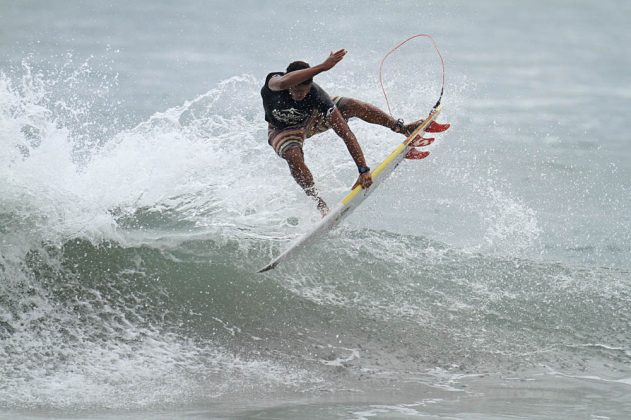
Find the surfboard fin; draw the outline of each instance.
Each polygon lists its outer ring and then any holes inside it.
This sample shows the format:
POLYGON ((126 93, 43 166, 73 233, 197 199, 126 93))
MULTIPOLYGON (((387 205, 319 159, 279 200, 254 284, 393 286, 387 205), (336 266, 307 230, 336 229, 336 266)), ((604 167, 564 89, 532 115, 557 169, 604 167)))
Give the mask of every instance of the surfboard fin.
POLYGON ((438 133, 443 132, 450 128, 450 124, 448 123, 443 124, 432 121, 429 125, 425 130, 428 133, 438 133))
POLYGON ((424 138, 420 136, 417 136, 410 144, 410 146, 415 147, 423 147, 431 145, 434 142, 435 138, 424 138))
POLYGON ((423 159, 430 155, 430 152, 426 151, 421 151, 417 149, 413 148, 411 148, 407 153, 405 156, 406 159, 417 160, 423 159))

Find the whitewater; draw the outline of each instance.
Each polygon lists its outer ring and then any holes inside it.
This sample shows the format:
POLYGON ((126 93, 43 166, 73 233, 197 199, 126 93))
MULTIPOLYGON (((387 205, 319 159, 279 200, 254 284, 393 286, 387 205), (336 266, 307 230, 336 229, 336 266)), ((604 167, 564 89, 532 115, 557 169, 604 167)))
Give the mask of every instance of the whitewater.
MULTIPOLYGON (((555 3, 542 8, 530 3, 399 2, 368 6, 361 2, 283 3, 187 1, 171 5, 146 1, 72 5, 32 1, 2 6, 0 57, 0 418, 416 418, 565 418, 624 419, 631 416, 631 152, 627 126, 631 89, 628 21, 631 7, 614 1, 555 3), (351 96, 386 108, 378 78, 379 59, 396 43, 419 32, 431 33, 445 55, 446 81, 441 120, 453 124, 431 147, 427 160, 405 162, 342 225, 275 270, 261 275, 254 272, 314 225, 321 217, 268 144, 259 91, 266 74, 300 58, 315 64, 332 50, 347 48, 348 58, 316 80, 329 94, 351 96)), ((392 55, 383 72, 393 113, 409 121, 427 114, 441 91, 440 63, 431 44, 419 39, 392 55)), ((342 141, 329 131, 305 142, 305 158, 326 201, 334 203, 348 193, 357 171, 342 141)), ((376 166, 403 138, 382 127, 350 121, 370 165, 376 166)))

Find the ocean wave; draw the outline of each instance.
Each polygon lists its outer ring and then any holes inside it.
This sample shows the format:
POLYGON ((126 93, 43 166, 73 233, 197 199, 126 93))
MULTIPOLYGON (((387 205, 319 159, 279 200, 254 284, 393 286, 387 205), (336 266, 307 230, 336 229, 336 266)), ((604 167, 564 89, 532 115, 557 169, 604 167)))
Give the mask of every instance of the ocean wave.
MULTIPOLYGON (((628 273, 618 269, 570 265, 537 258, 541 229, 537 213, 491 171, 477 178, 470 155, 463 153, 446 165, 437 159, 424 166, 405 166, 348 222, 269 275, 253 273, 320 217, 289 175, 285 163, 267 146, 258 95, 260 81, 248 74, 227 79, 212 90, 124 130, 107 125, 99 136, 77 128, 94 118, 79 105, 56 106, 57 84, 28 71, 23 83, 15 83, 11 75, 1 75, 0 222, 0 375, 3 379, 0 396, 3 406, 104 407, 133 407, 198 399, 256 389, 263 393, 285 388, 300 392, 323 389, 364 374, 372 378, 428 377, 440 382, 444 376, 519 369, 548 364, 582 370, 585 357, 598 356, 614 371, 629 362, 626 353, 609 354, 584 343, 598 343, 612 348, 625 347, 630 291, 628 273)), ((333 134, 327 133, 304 147, 327 200, 338 200, 356 177, 354 165, 333 134)), ((352 122, 372 159, 378 160, 396 140, 380 128, 352 122)), ((421 106, 410 102, 404 112, 421 106)))

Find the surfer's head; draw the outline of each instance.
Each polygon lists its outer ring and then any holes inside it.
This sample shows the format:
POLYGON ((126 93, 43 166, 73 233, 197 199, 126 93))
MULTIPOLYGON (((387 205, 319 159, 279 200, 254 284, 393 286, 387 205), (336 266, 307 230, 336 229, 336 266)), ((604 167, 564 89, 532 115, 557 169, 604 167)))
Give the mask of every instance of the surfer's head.
MULTIPOLYGON (((304 99, 308 94, 311 88, 311 85, 313 81, 313 78, 310 78, 295 86, 289 88, 289 92, 292 98, 299 101, 304 99)), ((286 70, 286 74, 295 71, 310 68, 309 64, 303 61, 294 61, 288 65, 286 70)))

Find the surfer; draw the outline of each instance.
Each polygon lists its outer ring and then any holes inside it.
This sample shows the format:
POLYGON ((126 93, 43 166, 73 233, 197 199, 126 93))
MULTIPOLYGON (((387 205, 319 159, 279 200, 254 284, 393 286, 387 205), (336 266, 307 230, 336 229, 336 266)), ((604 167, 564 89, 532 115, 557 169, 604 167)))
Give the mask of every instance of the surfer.
MULTIPOLYGON (((268 123, 268 141, 278 155, 287 161, 292 176, 303 190, 316 201, 318 209, 323 216, 329 212, 327 204, 320 196, 316 187, 311 173, 304 160, 303 145, 305 139, 332 128, 345 144, 358 169, 359 176, 353 188, 359 185, 367 189, 372 183, 372 178, 360 145, 347 123, 350 118, 357 117, 369 123, 381 125, 406 136, 410 135, 422 120, 407 124, 401 119, 395 119, 375 106, 352 98, 336 96, 331 98, 320 86, 313 82, 313 77, 332 68, 343 59, 347 52, 344 48, 331 53, 323 62, 312 67, 304 61, 295 61, 289 64, 285 72, 273 72, 268 74, 261 92, 265 114, 265 118, 268 123)), ((450 124, 440 124, 432 122, 426 131, 431 132, 439 132, 448 129, 450 124)))

